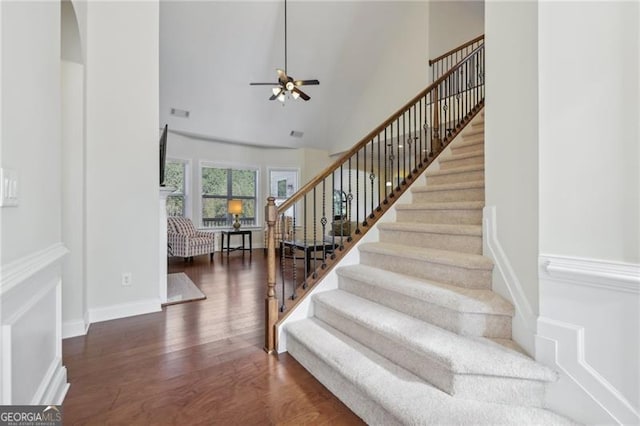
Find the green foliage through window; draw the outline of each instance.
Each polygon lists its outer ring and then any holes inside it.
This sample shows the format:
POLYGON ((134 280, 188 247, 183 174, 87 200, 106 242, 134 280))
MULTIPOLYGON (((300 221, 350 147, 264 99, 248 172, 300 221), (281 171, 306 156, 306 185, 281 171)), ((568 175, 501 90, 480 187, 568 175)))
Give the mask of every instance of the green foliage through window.
POLYGON ((256 225, 256 219, 257 171, 248 169, 227 169, 211 167, 202 167, 202 214, 203 226, 210 227, 223 226, 231 226, 234 218, 227 212, 227 202, 231 199, 242 199, 243 211, 239 216, 240 222, 244 225, 256 225))

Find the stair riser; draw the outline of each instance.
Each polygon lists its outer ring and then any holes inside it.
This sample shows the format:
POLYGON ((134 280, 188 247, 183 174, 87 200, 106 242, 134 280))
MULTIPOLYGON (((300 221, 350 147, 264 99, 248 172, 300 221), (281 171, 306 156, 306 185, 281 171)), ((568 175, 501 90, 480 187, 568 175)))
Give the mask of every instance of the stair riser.
POLYGON ((287 352, 292 356, 333 394, 339 398, 347 407, 368 424, 403 425, 400 421, 383 409, 381 405, 326 363, 303 344, 298 341, 295 336, 289 333, 287 341, 287 352))
POLYGON ((419 278, 422 278, 466 288, 480 288, 487 289, 491 288, 492 271, 488 270, 473 269, 457 266, 447 265, 421 260, 410 259, 376 253, 360 251, 360 263, 365 265, 372 266, 394 272, 401 273, 419 278))
POLYGON ((451 149, 451 153, 454 155, 465 154, 473 152, 476 152, 480 150, 484 150, 484 138, 475 138, 478 139, 474 142, 466 143, 467 141, 463 144, 456 145, 452 145, 451 149))
POLYGON ((436 185, 452 183, 483 181, 484 179, 484 170, 478 171, 472 171, 456 173, 436 174, 438 175, 427 176, 427 185, 436 185))
POLYGON ((511 339, 511 316, 474 313, 465 313, 452 310, 430 302, 426 300, 418 300, 412 297, 345 277, 339 276, 339 288, 364 298, 383 305, 461 335, 472 336, 511 339))
POLYGON ((365 346, 425 380, 438 389, 450 394, 454 392, 453 386, 454 380, 453 374, 444 366, 423 354, 418 353, 402 346, 383 335, 376 333, 362 325, 352 321, 347 317, 327 308, 323 304, 314 303, 314 312, 316 317, 365 346))
POLYGON ((466 399, 484 401, 506 404, 536 407, 544 407, 545 386, 543 382, 528 380, 509 378, 502 378, 478 375, 457 375, 454 379, 454 386, 455 391, 454 396, 461 399, 466 399))
POLYGON ((478 156, 456 159, 455 156, 451 157, 446 161, 440 161, 440 170, 444 170, 459 167, 473 165, 484 165, 484 155, 478 155, 478 156))
POLYGON ((476 236, 447 234, 420 232, 406 232, 395 230, 390 230, 380 229, 380 241, 390 243, 402 244, 409 246, 428 248, 432 248, 474 254, 482 254, 482 236, 476 236))
POLYGON ((468 189, 458 189, 420 192, 417 191, 412 193, 413 201, 417 203, 424 202, 437 202, 460 201, 484 201, 485 197, 484 188, 470 188, 468 189))
POLYGON ((475 400, 523 405, 538 406, 542 404, 544 393, 539 392, 540 382, 522 379, 512 378, 507 379, 475 374, 459 374, 452 371, 438 359, 425 352, 416 352, 413 348, 394 338, 392 334, 381 333, 365 324, 353 321, 350 316, 320 303, 315 303, 314 308, 315 316, 336 329, 428 382, 439 389, 455 397, 475 400))
POLYGON ((412 222, 423 223, 446 224, 457 224, 480 225, 482 224, 482 209, 464 210, 401 210, 397 209, 397 222, 412 222))
POLYGON ((462 142, 465 143, 475 142, 480 141, 484 141, 484 132, 476 131, 476 132, 465 134, 462 135, 462 142))
POLYGON ((462 133, 463 138, 467 138, 478 135, 484 135, 484 125, 480 125, 476 126, 472 125, 470 129, 466 130, 462 133))

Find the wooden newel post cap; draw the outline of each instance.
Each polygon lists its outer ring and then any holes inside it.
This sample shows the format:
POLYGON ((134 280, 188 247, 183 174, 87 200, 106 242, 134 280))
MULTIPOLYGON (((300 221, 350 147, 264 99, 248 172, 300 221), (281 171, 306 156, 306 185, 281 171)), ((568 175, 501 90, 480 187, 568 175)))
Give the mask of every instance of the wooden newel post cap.
POLYGON ((275 204, 275 197, 268 197, 267 200, 267 204, 265 207, 265 217, 267 222, 270 222, 275 223, 277 216, 277 210, 275 204))

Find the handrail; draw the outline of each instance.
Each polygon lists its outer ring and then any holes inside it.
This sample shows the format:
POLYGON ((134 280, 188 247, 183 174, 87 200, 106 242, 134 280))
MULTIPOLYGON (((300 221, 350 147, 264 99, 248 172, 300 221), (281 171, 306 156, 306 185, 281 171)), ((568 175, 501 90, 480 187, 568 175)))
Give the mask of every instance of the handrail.
MULTIPOLYGON (((450 76, 452 75, 457 68, 453 67, 420 92, 388 118, 354 145, 350 150, 346 152, 325 169, 297 191, 277 208, 278 215, 286 211, 307 192, 328 176, 336 169, 336 165, 342 164, 351 157, 383 130, 421 99, 428 93, 438 86, 450 76)), ((471 52, 464 57, 459 63, 463 63, 480 50, 484 46, 478 46, 471 52)), ((473 43, 469 42, 467 46, 473 43)), ((481 36, 478 39, 485 37, 481 36)))
POLYGON ((484 39, 484 33, 475 38, 455 48, 454 48, 447 52, 433 59, 429 59, 429 66, 432 66, 435 62, 439 61, 460 51, 467 47, 484 39))
POLYGON ((275 333, 279 323, 290 313, 292 304, 309 294, 308 290, 326 274, 392 205, 484 105, 484 43, 472 49, 460 60, 378 126, 277 208, 274 198, 270 197, 265 210, 268 231, 267 250, 268 259, 265 334, 265 351, 272 352, 277 345, 275 333), (284 239, 278 241, 280 285, 276 286, 276 223, 284 239), (278 297, 282 302, 278 310, 278 297), (291 229, 286 229, 288 223, 292 224, 291 229))
POLYGON ((449 70, 455 67, 455 65, 464 60, 468 55, 468 53, 474 50, 478 47, 484 44, 484 34, 477 37, 443 54, 433 59, 429 60, 429 65, 431 68, 432 82, 449 70))

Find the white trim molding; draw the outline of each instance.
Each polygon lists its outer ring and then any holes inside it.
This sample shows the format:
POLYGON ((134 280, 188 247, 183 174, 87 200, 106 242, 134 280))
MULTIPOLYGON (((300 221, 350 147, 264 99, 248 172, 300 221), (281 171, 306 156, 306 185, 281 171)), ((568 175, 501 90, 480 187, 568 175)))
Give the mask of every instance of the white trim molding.
POLYGON ((522 285, 498 239, 497 232, 497 223, 496 210, 495 206, 485 206, 483 210, 483 240, 485 248, 484 253, 493 259, 495 265, 494 274, 494 291, 496 291, 496 278, 508 290, 510 301, 514 304, 516 313, 512 324, 513 334, 513 339, 532 355, 534 351, 534 338, 536 331, 536 321, 537 317, 525 293, 522 285))
POLYGON ((70 251, 61 243, 56 243, 44 249, 19 259, 6 265, 0 265, 0 297, 14 288, 19 284, 26 281, 30 277, 49 266, 61 260, 70 251))
POLYGON ((75 320, 66 321, 62 323, 62 338, 64 339, 83 335, 87 334, 89 328, 89 324, 83 319, 75 320))
POLYGON ((545 274, 552 279, 559 280, 576 285, 590 286, 624 292, 640 294, 640 265, 634 264, 572 257, 566 257, 547 255, 541 255, 539 260, 545 274))
POLYGON ((161 311, 161 303, 159 298, 135 302, 89 309, 89 323, 91 324, 104 321, 151 313, 157 312, 161 311))
MULTIPOLYGON (((577 325, 542 317, 538 318, 538 336, 536 336, 537 359, 553 366, 558 369, 579 387, 584 392, 582 396, 573 395, 569 398, 574 402, 578 397, 586 398, 591 402, 596 404, 603 411, 600 418, 594 419, 598 414, 590 413, 590 419, 577 419, 597 424, 617 422, 619 424, 640 424, 640 414, 619 391, 586 361, 585 334, 585 328, 577 325)), ((583 403, 576 407, 575 417, 579 411, 583 413, 587 405, 583 403)))
POLYGON ((640 368, 637 361, 640 348, 640 324, 636 321, 640 305, 640 265, 596 259, 591 259, 553 255, 539 255, 539 274, 540 316, 537 322, 536 359, 561 372, 559 382, 549 385, 547 403, 553 409, 567 415, 580 422, 591 424, 640 424, 640 408, 638 404, 640 368))
POLYGON ((1 403, 6 405, 19 404, 61 404, 68 388, 66 369, 62 364, 62 341, 61 322, 62 296, 61 260, 70 251, 59 242, 2 266, 1 272, 0 293, 3 307, 0 318, 1 359, 0 370, 2 381, 1 403))

